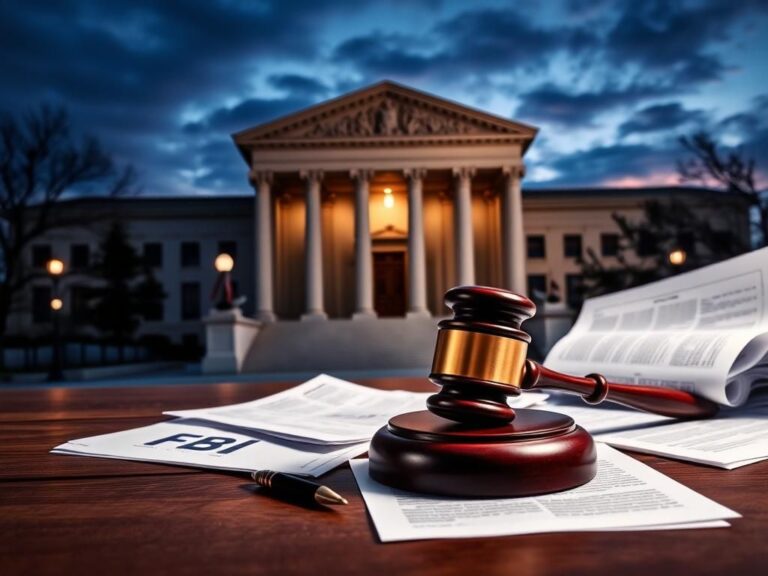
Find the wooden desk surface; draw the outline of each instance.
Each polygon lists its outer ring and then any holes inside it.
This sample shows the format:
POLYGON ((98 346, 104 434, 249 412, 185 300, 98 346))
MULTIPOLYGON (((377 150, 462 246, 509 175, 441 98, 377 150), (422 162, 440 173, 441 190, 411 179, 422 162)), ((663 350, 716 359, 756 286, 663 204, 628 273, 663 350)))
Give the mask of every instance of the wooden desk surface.
MULTIPOLYGON (((347 464, 325 476, 323 481, 349 498, 351 504, 328 512, 304 509, 251 491, 249 481, 242 476, 153 464, 48 454, 51 447, 71 439, 127 429, 164 420, 161 410, 193 408, 246 401, 285 389, 291 384, 224 384, 120 389, 52 389, 0 392, 0 572, 3 576, 57 574, 307 574, 323 576, 350 574, 401 576, 411 574, 597 575, 728 574, 732 576, 768 573, 768 461, 728 471, 641 455, 637 458, 697 491, 741 513, 745 518, 733 520, 731 528, 702 530, 572 533, 380 544, 347 464)), ((364 382, 377 387, 429 390, 431 385, 420 379, 383 379, 364 382)))

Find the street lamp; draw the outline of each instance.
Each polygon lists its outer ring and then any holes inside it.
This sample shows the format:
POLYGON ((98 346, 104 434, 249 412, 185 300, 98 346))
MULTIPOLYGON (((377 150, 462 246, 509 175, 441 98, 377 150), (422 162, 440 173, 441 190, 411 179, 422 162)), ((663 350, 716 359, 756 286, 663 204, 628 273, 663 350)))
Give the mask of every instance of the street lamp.
POLYGON ((687 259, 687 254, 685 250, 681 248, 673 248, 668 254, 668 261, 677 272, 685 263, 687 259))
POLYGON ((53 328, 53 348, 52 360, 49 373, 49 381, 59 381, 63 379, 63 373, 61 347, 60 313, 63 307, 63 301, 60 296, 59 291, 59 285, 60 279, 64 272, 65 267, 63 261, 53 258, 46 263, 46 268, 52 281, 52 297, 50 301, 50 308, 52 312, 53 328))
POLYGON ((234 267, 234 259, 230 254, 222 253, 215 258, 214 266, 218 273, 218 276, 211 295, 211 301, 215 300, 219 296, 216 306, 217 310, 230 310, 233 306, 233 299, 231 279, 230 273, 234 267))
POLYGON ((64 264, 61 260, 57 259, 50 259, 46 264, 46 268, 48 272, 54 279, 58 279, 62 275, 64 271, 64 264))

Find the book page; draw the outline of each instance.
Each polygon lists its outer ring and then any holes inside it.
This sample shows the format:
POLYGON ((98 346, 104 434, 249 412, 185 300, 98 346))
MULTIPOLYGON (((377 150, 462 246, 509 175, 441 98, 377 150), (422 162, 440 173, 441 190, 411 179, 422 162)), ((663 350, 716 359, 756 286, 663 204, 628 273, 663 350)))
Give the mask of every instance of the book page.
POLYGON ((753 381, 747 372, 768 355, 768 247, 726 261, 647 285, 587 300, 572 330, 552 348, 544 364, 555 370, 576 374, 599 372, 613 382, 674 388, 689 391, 725 405, 735 406, 746 402, 753 381))
POLYGON ((466 538, 550 532, 576 531, 696 527, 702 522, 708 523, 739 517, 738 513, 718 504, 624 454, 603 444, 598 444, 598 472, 596 478, 581 487, 558 493, 532 497, 493 499, 472 499, 439 497, 400 491, 378 483, 369 477, 367 460, 351 460, 350 464, 380 538, 384 542, 440 538, 466 538))

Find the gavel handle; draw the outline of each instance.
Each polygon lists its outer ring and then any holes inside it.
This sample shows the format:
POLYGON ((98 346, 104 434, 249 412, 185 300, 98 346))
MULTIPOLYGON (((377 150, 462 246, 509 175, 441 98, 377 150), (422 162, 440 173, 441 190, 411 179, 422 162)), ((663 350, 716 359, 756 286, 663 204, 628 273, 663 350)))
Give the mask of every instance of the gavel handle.
POLYGON ((582 378, 561 373, 547 368, 532 360, 526 360, 521 388, 525 390, 551 388, 581 395, 586 404, 598 405, 605 400, 648 412, 680 419, 706 418, 715 415, 719 408, 717 404, 709 400, 695 396, 687 392, 673 389, 621 384, 609 382, 600 374, 590 374, 582 378))

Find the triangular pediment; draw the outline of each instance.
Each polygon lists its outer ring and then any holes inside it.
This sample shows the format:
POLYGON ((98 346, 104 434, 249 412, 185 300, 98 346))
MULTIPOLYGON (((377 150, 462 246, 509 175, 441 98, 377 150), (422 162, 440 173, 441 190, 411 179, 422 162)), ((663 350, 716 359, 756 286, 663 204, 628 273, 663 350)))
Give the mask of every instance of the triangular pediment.
POLYGON ((314 142, 320 143, 352 141, 401 141, 411 139, 443 139, 447 137, 501 137, 521 139, 526 147, 535 136, 537 129, 527 125, 505 119, 391 82, 383 82, 317 105, 288 116, 238 133, 233 136, 238 146, 243 147, 273 143, 301 142, 305 145, 314 142))

